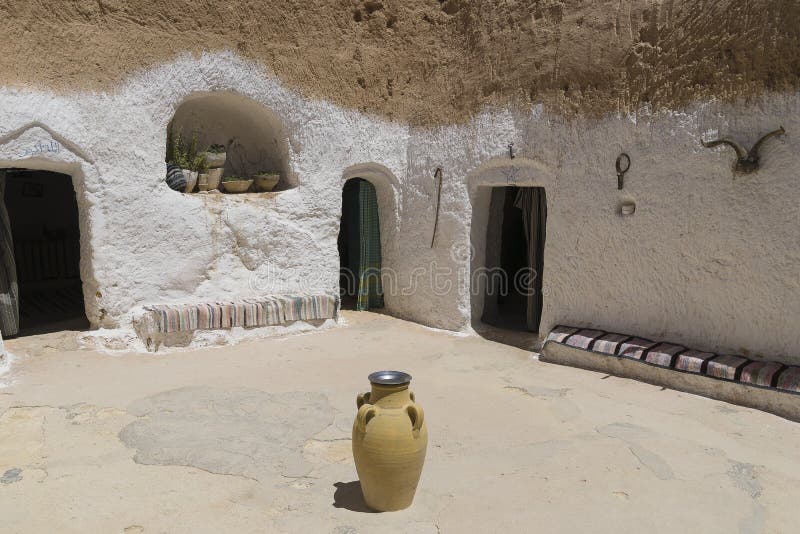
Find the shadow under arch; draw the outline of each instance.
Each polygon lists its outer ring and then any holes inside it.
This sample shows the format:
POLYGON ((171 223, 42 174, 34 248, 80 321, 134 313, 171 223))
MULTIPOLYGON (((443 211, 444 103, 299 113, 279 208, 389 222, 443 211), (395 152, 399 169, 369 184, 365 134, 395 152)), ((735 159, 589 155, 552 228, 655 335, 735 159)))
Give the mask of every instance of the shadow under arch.
POLYGON ((377 197, 380 223, 380 230, 384 294, 384 311, 392 312, 396 293, 397 273, 392 270, 396 264, 396 253, 397 241, 400 225, 402 196, 399 180, 387 167, 376 163, 361 163, 346 168, 343 172, 340 184, 340 189, 351 179, 360 178, 370 182, 375 188, 377 197))
MULTIPOLYGON (((471 171, 467 176, 467 185, 471 208, 469 269, 470 275, 469 289, 471 325, 476 330, 482 327, 481 318, 483 313, 487 288, 488 277, 480 275, 486 266, 487 234, 489 223, 492 188, 513 186, 526 187, 544 187, 547 192, 555 181, 555 174, 552 169, 539 161, 526 158, 496 158, 488 161, 471 171)), ((547 308, 546 298, 544 307, 547 308)), ((545 259, 547 253, 545 248, 545 259)))
POLYGON ((33 122, 0 137, 0 169, 18 169, 36 171, 47 171, 70 176, 77 200, 80 238, 80 274, 84 299, 85 313, 92 327, 116 327, 117 323, 106 316, 100 303, 99 285, 94 274, 94 262, 93 237, 90 222, 90 212, 93 208, 93 200, 86 186, 87 182, 100 183, 99 172, 95 165, 77 145, 41 122, 33 122))
POLYGON ((185 137, 191 137, 193 132, 197 132, 200 150, 213 144, 220 144, 226 147, 227 157, 225 165, 225 175, 236 175, 248 177, 265 170, 281 171, 281 180, 276 187, 276 191, 291 189, 299 186, 299 180, 290 163, 290 148, 288 131, 282 119, 270 108, 258 101, 231 90, 192 93, 175 104, 173 114, 166 128, 172 128, 176 134, 182 132, 185 137))

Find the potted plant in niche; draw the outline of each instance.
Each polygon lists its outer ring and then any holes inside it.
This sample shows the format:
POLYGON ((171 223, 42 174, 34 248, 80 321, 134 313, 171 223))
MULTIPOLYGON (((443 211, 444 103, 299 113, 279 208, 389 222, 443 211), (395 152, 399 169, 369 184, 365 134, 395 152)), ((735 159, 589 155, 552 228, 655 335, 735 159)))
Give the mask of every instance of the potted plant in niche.
POLYGON ((181 131, 175 137, 170 130, 169 138, 173 141, 168 156, 169 163, 180 168, 186 181, 185 193, 189 193, 193 191, 198 181, 198 175, 205 172, 207 168, 204 157, 197 152, 197 133, 194 131, 191 141, 187 144, 181 131))
POLYGON ((280 171, 270 170, 261 170, 254 177, 255 184, 258 191, 265 192, 269 192, 273 190, 280 180, 281 176, 280 171))
POLYGON ((198 173, 197 187, 198 191, 204 192, 211 189, 209 181, 209 171, 205 160, 202 156, 198 155, 197 159, 192 164, 194 172, 198 173))
POLYGON ((206 149, 202 154, 208 168, 208 190, 214 190, 218 189, 224 172, 224 168, 227 157, 225 146, 218 144, 213 144, 206 149))
POLYGON ((232 176, 227 176, 222 179, 223 186, 226 193, 231 193, 235 194, 248 192, 253 183, 253 179, 245 179, 234 175, 232 176))
POLYGON ((226 150, 224 146, 220 144, 212 144, 202 153, 207 163, 209 168, 220 168, 224 167, 227 157, 226 150))

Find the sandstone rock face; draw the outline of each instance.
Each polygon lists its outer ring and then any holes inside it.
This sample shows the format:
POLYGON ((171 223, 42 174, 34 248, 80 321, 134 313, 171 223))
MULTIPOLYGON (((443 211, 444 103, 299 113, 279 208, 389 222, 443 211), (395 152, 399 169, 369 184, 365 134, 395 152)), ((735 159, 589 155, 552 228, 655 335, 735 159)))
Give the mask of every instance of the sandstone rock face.
POLYGON ((670 109, 698 98, 714 97, 729 100, 770 90, 796 89, 800 62, 800 4, 783 0, 607 0, 599 1, 561 0, 474 2, 460 0, 345 0, 337 2, 238 0, 179 0, 164 2, 105 0, 34 0, 0 4, 0 14, 7 30, 0 46, 0 73, 7 84, 39 86, 66 92, 76 89, 110 89, 129 75, 173 60, 179 54, 230 49, 267 67, 289 86, 342 106, 421 124, 462 122, 488 104, 547 102, 550 109, 571 114, 637 110, 643 104, 670 109))

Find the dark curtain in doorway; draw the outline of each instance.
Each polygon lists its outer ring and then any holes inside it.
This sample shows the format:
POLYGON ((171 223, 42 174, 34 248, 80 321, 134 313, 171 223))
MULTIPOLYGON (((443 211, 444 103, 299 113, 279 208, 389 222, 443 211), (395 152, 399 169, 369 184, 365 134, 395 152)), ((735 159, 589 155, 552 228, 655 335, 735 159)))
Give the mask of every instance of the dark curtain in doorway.
POLYGON ((9 337, 17 335, 19 331, 19 297, 13 241, 10 223, 4 200, 6 181, 4 172, 0 172, 0 310, 0 331, 3 337, 9 337))
POLYGON ((521 187, 515 200, 515 206, 522 210, 527 243, 528 263, 533 278, 527 288, 527 310, 526 317, 527 329, 532 332, 538 332, 541 318, 543 304, 542 283, 544 251, 545 246, 547 209, 545 188, 540 187, 521 187))
POLYGON ((384 306, 381 272, 382 263, 379 218, 377 196, 374 186, 365 179, 352 179, 345 184, 343 204, 345 211, 343 215, 343 226, 346 233, 343 237, 346 241, 348 278, 354 280, 357 297, 356 310, 365 311, 384 306))

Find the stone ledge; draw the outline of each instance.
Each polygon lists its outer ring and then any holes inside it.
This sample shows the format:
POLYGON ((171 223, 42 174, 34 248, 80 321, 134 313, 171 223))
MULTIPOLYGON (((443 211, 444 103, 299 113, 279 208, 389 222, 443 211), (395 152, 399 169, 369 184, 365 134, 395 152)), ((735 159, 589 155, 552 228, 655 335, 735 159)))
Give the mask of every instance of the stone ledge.
POLYGON ((788 366, 778 362, 750 360, 741 356, 723 355, 692 350, 681 346, 595 330, 558 326, 548 336, 540 357, 543 362, 561 364, 637 380, 769 412, 800 423, 800 367, 788 366))

